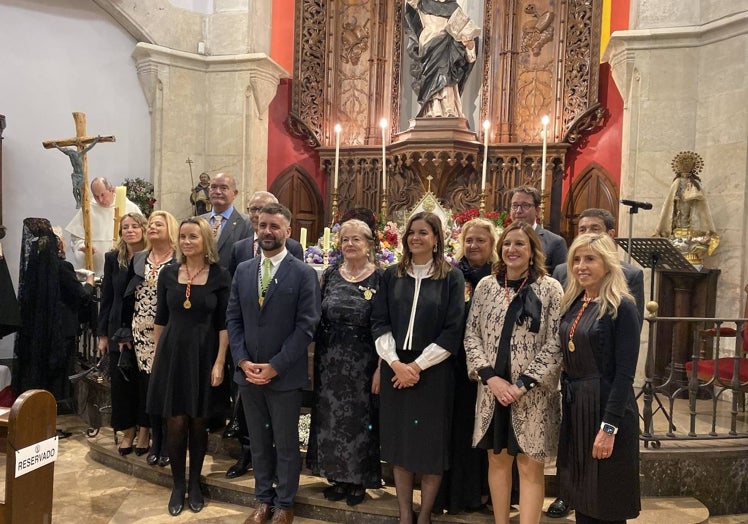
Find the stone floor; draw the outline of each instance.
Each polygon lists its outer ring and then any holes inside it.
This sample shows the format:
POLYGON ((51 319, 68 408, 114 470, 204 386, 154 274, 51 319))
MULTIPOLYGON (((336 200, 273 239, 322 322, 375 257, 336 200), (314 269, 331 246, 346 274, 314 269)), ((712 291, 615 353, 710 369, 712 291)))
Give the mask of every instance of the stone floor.
MULTIPOLYGON (((85 435, 86 425, 76 416, 59 417, 58 426, 73 433, 71 437, 60 441, 60 450, 55 472, 53 521, 57 523, 131 523, 198 522, 215 524, 243 522, 248 514, 252 481, 251 474, 231 481, 224 479, 223 474, 232 461, 228 456, 207 459, 203 473, 210 490, 230 487, 247 493, 247 504, 234 504, 208 499, 204 510, 196 515, 187 510, 174 520, 167 514, 166 507, 170 491, 168 469, 150 468, 144 463, 144 457, 127 456, 123 459, 117 455, 111 431, 103 428, 97 437, 89 438, 85 435), (126 466, 157 473, 150 481, 133 474, 121 472, 92 459, 93 447, 112 456, 126 466)), ((693 499, 645 499, 643 503, 646 509, 633 524, 655 524, 697 522, 724 524, 748 523, 748 515, 737 515, 706 519, 705 508, 693 499)), ((385 509, 391 516, 394 508, 394 489, 369 490, 370 497, 363 503, 370 512, 385 509)), ((344 503, 328 503, 320 495, 324 483, 313 477, 304 477, 299 497, 307 501, 317 496, 321 504, 339 504, 345 509, 344 503)), ((453 517, 446 515, 435 520, 441 522, 493 522, 490 514, 473 514, 453 517)), ((330 521, 299 517, 294 521, 300 524, 311 524, 330 521)), ((371 522, 367 518, 349 514, 344 522, 371 522)), ((543 522, 574 522, 573 517, 565 519, 549 519, 544 517, 543 522)), ((511 522, 519 522, 515 511, 511 522)), ((553 500, 546 499, 546 506, 553 500)), ((393 517, 386 521, 396 522, 393 517)))

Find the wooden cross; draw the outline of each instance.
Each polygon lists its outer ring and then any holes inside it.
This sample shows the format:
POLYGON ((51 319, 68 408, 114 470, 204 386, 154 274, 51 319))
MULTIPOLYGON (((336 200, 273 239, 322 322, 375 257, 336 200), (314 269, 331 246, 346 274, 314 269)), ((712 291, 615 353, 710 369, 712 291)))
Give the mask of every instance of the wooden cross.
POLYGON ((44 148, 48 149, 69 146, 76 146, 79 154, 81 155, 83 180, 81 194, 81 206, 84 230, 85 261, 86 269, 90 270, 94 270, 93 259, 93 249, 91 241, 90 208, 90 201, 88 189, 89 184, 88 179, 87 158, 86 151, 91 148, 93 144, 100 142, 115 142, 115 136, 86 136, 86 117, 84 113, 76 112, 72 113, 74 119, 76 130, 76 136, 73 138, 54 140, 49 140, 42 143, 44 148))

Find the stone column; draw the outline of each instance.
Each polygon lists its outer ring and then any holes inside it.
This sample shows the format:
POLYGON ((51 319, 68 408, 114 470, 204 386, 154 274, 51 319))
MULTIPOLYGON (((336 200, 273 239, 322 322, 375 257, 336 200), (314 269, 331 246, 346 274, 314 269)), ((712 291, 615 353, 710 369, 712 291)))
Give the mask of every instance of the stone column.
POLYGON ((139 79, 147 100, 152 119, 152 171, 158 208, 168 210, 179 218, 190 215, 189 193, 201 172, 214 173, 227 170, 235 176, 240 194, 235 203, 240 212, 244 210, 244 197, 248 192, 267 188, 268 106, 276 92, 280 79, 288 77, 288 73, 263 53, 210 56, 188 53, 146 43, 138 43, 133 54, 139 79), (187 157, 193 161, 191 181, 187 157))

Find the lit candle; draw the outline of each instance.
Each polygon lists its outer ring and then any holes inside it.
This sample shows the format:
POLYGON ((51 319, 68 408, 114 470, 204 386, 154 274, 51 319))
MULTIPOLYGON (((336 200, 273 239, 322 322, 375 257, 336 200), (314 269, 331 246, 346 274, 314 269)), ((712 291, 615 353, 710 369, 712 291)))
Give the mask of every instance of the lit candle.
POLYGON ((124 216, 126 208, 126 186, 117 186, 115 189, 115 207, 118 212, 120 217, 124 216))
POLYGON ((386 136, 387 120, 383 118, 380 122, 380 126, 382 131, 382 191, 386 192, 387 187, 386 170, 386 136))
POLYGON ((490 120, 486 120, 483 122, 484 136, 484 154, 482 170, 481 189, 483 193, 485 192, 487 173, 487 161, 488 147, 488 143, 490 124, 490 120))
POLYGON ((337 192, 338 186, 339 159, 340 141, 340 136, 342 129, 341 124, 336 124, 334 128, 336 135, 335 163, 334 172, 334 191, 337 192))
POLYGON ((546 115, 544 115, 541 120, 543 128, 542 135, 543 140, 542 147, 541 174, 541 200, 545 192, 546 166, 547 137, 547 129, 549 122, 549 117, 546 115))
POLYGON ((330 248, 330 237, 331 231, 329 227, 325 227, 324 229, 323 238, 323 250, 325 254, 327 254, 330 248))
POLYGON ((303 227, 301 228, 300 229, 300 243, 303 251, 306 249, 307 237, 307 229, 303 227))

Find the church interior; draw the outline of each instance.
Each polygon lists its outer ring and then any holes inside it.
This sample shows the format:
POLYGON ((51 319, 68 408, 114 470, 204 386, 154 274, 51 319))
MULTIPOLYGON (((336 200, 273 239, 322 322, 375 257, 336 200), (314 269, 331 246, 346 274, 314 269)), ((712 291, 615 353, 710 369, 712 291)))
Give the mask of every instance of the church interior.
MULTIPOLYGON (((470 210, 493 215, 509 212, 512 188, 528 184, 541 192, 540 224, 572 243, 582 210, 604 208, 615 216, 620 255, 643 269, 648 315, 667 318, 720 319, 734 331, 695 331, 696 322, 643 322, 635 384, 642 412, 650 411, 642 426, 642 489, 647 502, 639 522, 748 522, 748 423, 745 406, 748 347, 740 336, 748 304, 748 0, 533 0, 459 0, 461 7, 478 29, 473 59, 460 86, 455 115, 421 104, 403 0, 2 0, 0 22, 5 43, 0 49, 0 261, 6 268, 5 292, 19 290, 25 219, 36 217, 64 227, 77 212, 69 176, 71 162, 51 144, 76 146, 75 137, 102 137, 86 152, 87 180, 103 176, 116 187, 137 179, 151 184, 154 210, 167 210, 179 219, 197 214, 193 193, 203 174, 232 173, 239 192, 234 204, 243 214, 254 191, 270 191, 293 213, 291 238, 322 247, 326 231, 348 208, 365 207, 402 227, 415 209, 440 210, 445 219, 470 210), (742 378, 727 380, 726 394, 714 399, 690 378, 693 350, 709 361, 721 342, 742 378), (679 223, 673 204, 686 185, 694 193, 690 223, 679 223), (696 516, 674 517, 696 500, 696 516), (668 500, 665 509, 655 510, 657 496, 668 500), (85 114, 83 129, 72 114, 85 114)), ((121 492, 107 470, 135 491, 150 482, 163 492, 168 478, 117 454, 110 429, 93 438, 77 437, 59 446, 77 450, 58 466, 69 480, 80 461, 91 467, 91 478, 121 492)), ((395 515, 392 492, 383 491, 369 517, 335 507, 317 511, 314 480, 307 479, 304 517, 310 522, 384 522, 395 515)), ((190 521, 236 522, 250 503, 251 483, 207 482, 217 506, 190 521)), ((55 498, 58 521, 84 515, 92 522, 132 521, 133 514, 55 498)), ((230 463, 231 450, 211 436, 211 447, 220 451, 206 466, 206 480, 230 463)), ((0 337, 0 363, 13 367, 14 335, 0 337)), ((61 420, 78 431, 86 425, 69 414, 61 420)), ((142 522, 160 522, 167 515, 155 511, 142 522)), ((438 522, 486 522, 453 518, 445 514, 438 522)), ((55 497, 66 490, 55 478, 55 497)), ((554 473, 545 473, 551 495, 554 473)), ((573 522, 544 517, 542 522, 573 522)), ((161 509, 163 494, 152 505, 161 509)))

